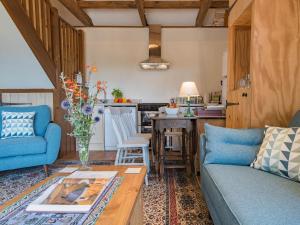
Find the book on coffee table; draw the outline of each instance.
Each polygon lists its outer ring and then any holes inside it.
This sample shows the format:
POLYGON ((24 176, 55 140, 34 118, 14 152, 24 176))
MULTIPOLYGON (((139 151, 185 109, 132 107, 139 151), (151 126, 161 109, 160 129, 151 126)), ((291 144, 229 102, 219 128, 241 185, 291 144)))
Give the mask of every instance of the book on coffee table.
POLYGON ((77 171, 72 174, 66 177, 61 179, 56 183, 51 186, 42 193, 43 194, 27 206, 26 211, 33 212, 44 212, 67 213, 86 213, 90 211, 93 206, 103 195, 106 192, 115 176, 117 175, 117 171, 77 171))

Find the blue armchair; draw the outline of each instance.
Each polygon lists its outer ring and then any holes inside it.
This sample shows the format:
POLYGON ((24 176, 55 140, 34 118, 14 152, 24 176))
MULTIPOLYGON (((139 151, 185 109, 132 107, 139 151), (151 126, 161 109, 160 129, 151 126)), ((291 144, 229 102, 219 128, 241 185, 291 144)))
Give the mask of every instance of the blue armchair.
POLYGON ((56 124, 51 122, 51 115, 49 107, 46 105, 39 106, 34 106, 18 107, 8 106, 0 107, 0 133, 2 129, 2 111, 17 112, 35 112, 34 127, 35 135, 37 136, 31 137, 20 137, 16 138, 0 139, 0 171, 15 169, 34 166, 44 165, 45 171, 47 175, 47 165, 52 164, 57 158, 60 147, 61 135, 61 128, 56 124))

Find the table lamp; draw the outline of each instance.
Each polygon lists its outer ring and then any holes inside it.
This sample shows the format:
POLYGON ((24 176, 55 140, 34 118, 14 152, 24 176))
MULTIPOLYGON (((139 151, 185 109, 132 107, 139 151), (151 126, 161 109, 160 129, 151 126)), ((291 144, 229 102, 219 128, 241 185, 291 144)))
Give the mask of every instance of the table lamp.
POLYGON ((193 117, 194 115, 192 111, 191 112, 190 103, 190 97, 197 96, 199 96, 199 93, 196 85, 195 82, 183 82, 180 88, 179 97, 187 97, 187 101, 188 107, 186 114, 185 112, 185 117, 193 117))

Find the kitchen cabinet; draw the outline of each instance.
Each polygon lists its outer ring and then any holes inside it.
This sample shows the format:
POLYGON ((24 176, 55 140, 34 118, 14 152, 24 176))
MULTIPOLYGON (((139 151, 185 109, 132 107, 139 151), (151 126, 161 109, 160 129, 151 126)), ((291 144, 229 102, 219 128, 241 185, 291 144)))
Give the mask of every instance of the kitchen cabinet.
POLYGON ((93 115, 93 119, 95 116, 99 116, 100 117, 100 121, 94 125, 94 126, 93 132, 94 134, 91 139, 90 142, 89 150, 96 151, 103 151, 104 149, 104 126, 105 122, 104 113, 100 114, 99 115, 98 111, 101 110, 104 112, 104 106, 102 105, 96 105, 94 109, 93 115))

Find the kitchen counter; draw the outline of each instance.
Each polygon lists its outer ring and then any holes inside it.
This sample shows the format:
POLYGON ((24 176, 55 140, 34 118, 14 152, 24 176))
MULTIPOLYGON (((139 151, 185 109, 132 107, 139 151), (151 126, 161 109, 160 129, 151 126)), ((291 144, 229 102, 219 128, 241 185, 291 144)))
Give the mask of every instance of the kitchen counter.
POLYGON ((138 100, 132 100, 132 102, 130 103, 116 103, 112 100, 109 100, 105 103, 98 102, 96 105, 101 106, 115 106, 113 107, 118 106, 123 107, 126 106, 124 107, 128 106, 127 107, 131 106, 133 107, 137 107, 137 105, 142 101, 138 100))
POLYGON ((118 106, 122 107, 127 106, 137 107, 138 103, 98 103, 95 105, 101 106, 105 106, 103 107, 108 106, 118 106))

